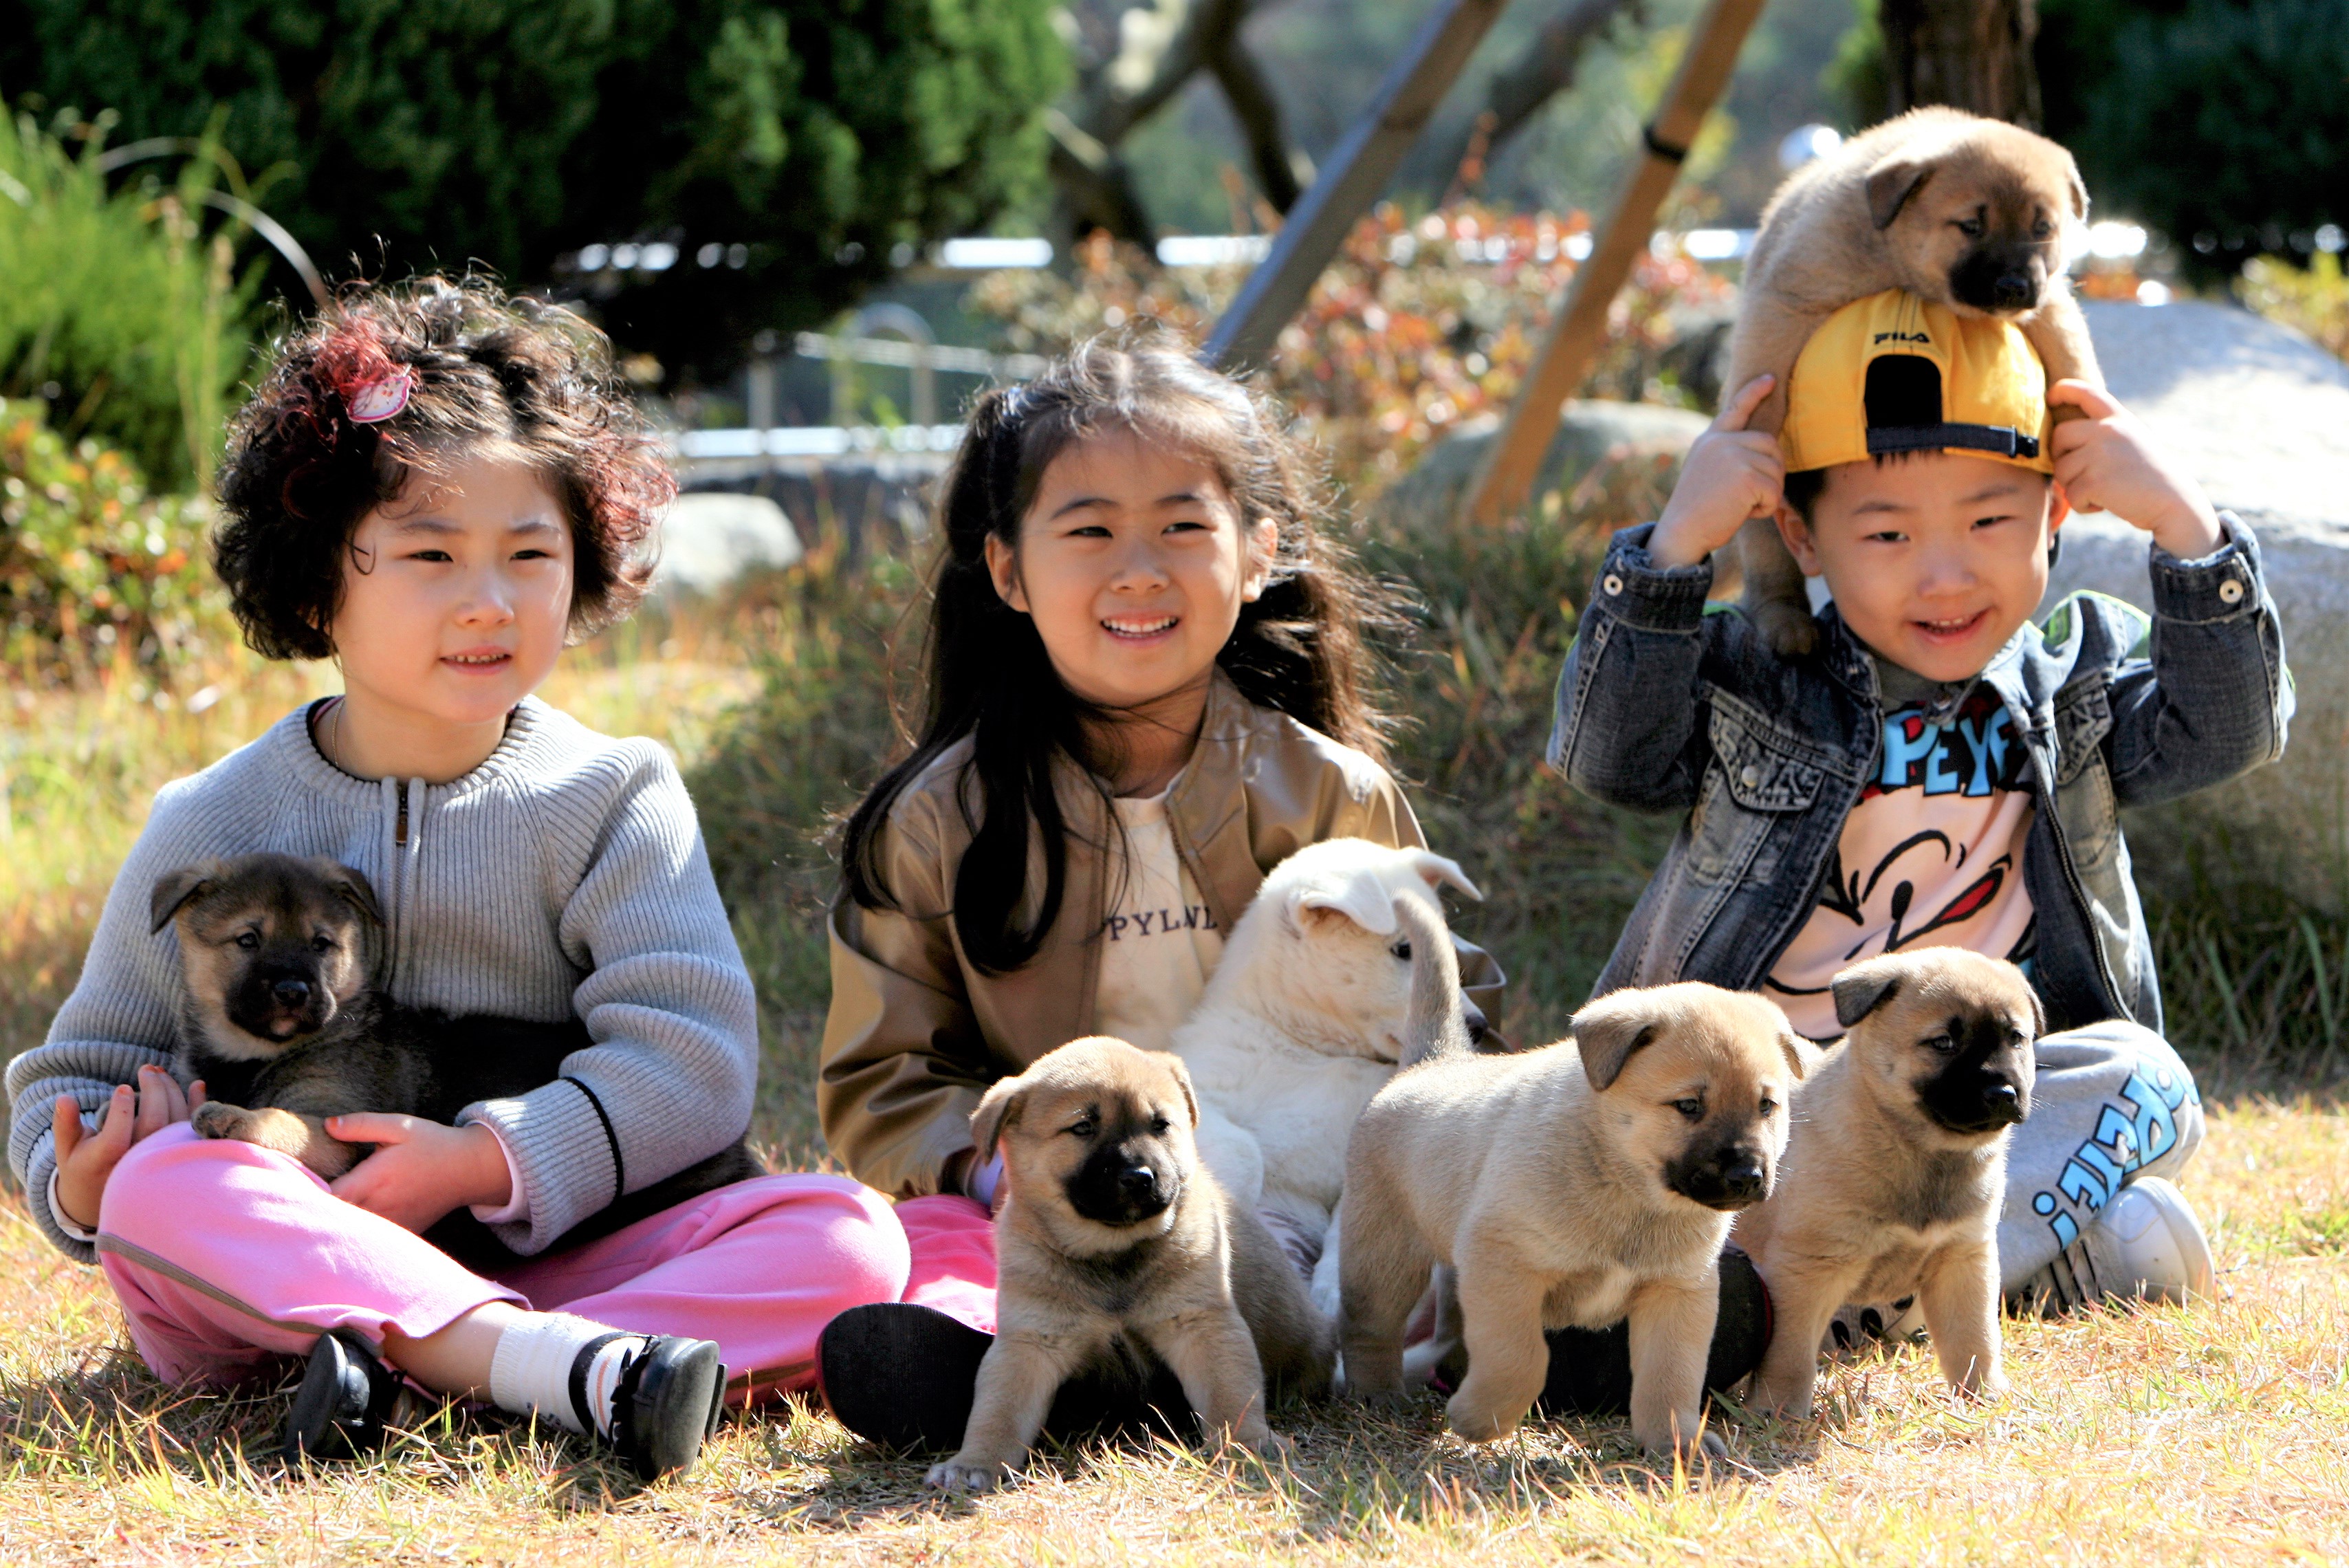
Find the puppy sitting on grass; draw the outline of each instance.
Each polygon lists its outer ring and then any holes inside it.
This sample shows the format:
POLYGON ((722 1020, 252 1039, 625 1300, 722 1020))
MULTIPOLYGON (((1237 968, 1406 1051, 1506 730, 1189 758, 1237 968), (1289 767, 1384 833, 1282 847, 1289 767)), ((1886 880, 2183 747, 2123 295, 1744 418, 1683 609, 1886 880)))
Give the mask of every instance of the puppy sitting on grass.
MULTIPOLYGON (((332 1137, 326 1120, 356 1112, 399 1113, 449 1124, 470 1104, 521 1094, 557 1078, 564 1058, 595 1044, 577 1018, 551 1023, 482 1015, 460 1017, 398 1004, 370 984, 370 954, 383 920, 374 888, 362 872, 324 858, 254 854, 198 862, 160 877, 151 893, 152 929, 176 926, 183 986, 176 1076, 207 1090, 191 1120, 199 1136, 249 1142, 294 1158, 327 1181, 343 1175, 373 1149, 332 1137)), ((565 1234, 569 1241, 603 1235, 690 1198, 765 1172, 740 1141, 714 1157, 624 1197, 565 1234)), ((490 1261, 502 1251, 487 1230, 462 1210, 435 1227, 429 1239, 465 1262, 490 1261)))
MULTIPOLYGON (((1403 1328, 1436 1263, 1453 1270, 1469 1360, 1466 1376, 1448 1404, 1451 1429, 1473 1442, 1512 1433, 1545 1386, 1549 1363, 1544 1330, 1630 1321, 1633 1434, 1651 1455, 1693 1450, 1719 1293, 1718 1260, 1734 1211, 1766 1197, 1787 1136, 1787 1100, 1806 1060, 1781 1012, 1757 996, 1685 983, 1602 997, 1573 1019, 1573 1040, 1518 1055, 1477 1055, 1460 1047, 1461 1031, 1398 1076, 1367 1106, 1350 1139, 1343 1222, 1341 1342, 1348 1390, 1376 1398, 1402 1394, 1403 1328)), ((1725 1452, 1717 1435, 1704 1434, 1704 1452, 1725 1452)))
POLYGON ((1826 1052, 1802 1088, 1776 1192, 1736 1219, 1733 1240, 1754 1259, 1774 1298, 1777 1327, 1750 1393, 1750 1405, 1800 1419, 1811 1412, 1819 1342, 1838 1306, 1916 1294, 1945 1378, 1958 1391, 1992 1397, 2002 1393, 1996 1235, 2010 1129, 2028 1116, 2034 1075, 2033 1043, 2044 1025, 2040 1001, 2016 966, 1961 949, 1939 948, 1878 957, 1841 971, 1832 983, 1838 1018, 1850 1033, 1826 1052))
POLYGON ((1285 1447, 1266 1423, 1267 1385, 1310 1397, 1327 1390, 1332 1353, 1328 1325, 1309 1307, 1301 1281, 1262 1221, 1233 1202, 1195 1155, 1197 1103, 1180 1059, 1102 1036, 1071 1042, 988 1091, 971 1120, 978 1148, 1003 1151, 1005 1196, 997 1220, 999 1328, 979 1367, 974 1403, 960 1451, 927 1472, 928 1486, 985 1491, 1024 1459, 1062 1384, 1088 1367, 1137 1347, 1172 1368, 1214 1445, 1234 1442, 1262 1455, 1285 1447))

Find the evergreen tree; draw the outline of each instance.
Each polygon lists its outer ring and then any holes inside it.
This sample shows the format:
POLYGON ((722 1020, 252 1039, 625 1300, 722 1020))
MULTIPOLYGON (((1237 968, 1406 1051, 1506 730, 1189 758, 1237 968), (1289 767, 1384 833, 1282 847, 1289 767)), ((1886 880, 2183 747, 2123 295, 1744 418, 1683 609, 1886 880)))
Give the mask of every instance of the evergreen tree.
POLYGON ((1050 26, 1051 0, 0 0, 0 95, 16 105, 119 115, 110 140, 201 135, 222 107, 223 143, 266 183, 263 201, 333 275, 488 264, 517 286, 549 281, 560 259, 591 244, 636 241, 673 265, 599 278, 590 292, 618 339, 671 364, 720 369, 753 329, 809 325, 850 301, 887 270, 893 249, 976 228, 1041 187, 1044 108, 1063 85, 1065 49, 1050 26))

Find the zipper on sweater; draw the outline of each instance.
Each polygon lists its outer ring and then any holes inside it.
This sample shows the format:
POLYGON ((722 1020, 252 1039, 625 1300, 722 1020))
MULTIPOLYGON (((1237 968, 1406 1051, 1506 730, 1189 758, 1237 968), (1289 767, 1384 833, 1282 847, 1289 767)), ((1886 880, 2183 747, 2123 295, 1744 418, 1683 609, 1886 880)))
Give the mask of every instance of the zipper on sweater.
POLYGON ((405 847, 409 841, 409 787, 405 781, 397 785, 397 802, 395 824, 395 847, 405 847))

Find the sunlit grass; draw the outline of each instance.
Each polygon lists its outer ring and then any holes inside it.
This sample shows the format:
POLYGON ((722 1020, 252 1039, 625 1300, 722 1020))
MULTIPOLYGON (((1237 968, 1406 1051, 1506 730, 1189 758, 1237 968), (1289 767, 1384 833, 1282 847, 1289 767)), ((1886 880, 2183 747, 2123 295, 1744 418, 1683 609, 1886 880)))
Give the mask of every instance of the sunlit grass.
POLYGON ((215 1397, 161 1388, 119 1345, 119 1318, 101 1278, 52 1253, 8 1199, 0 1218, 0 1542, 15 1560, 311 1562, 438 1559, 657 1565, 763 1561, 1218 1563, 1249 1562, 1880 1563, 2341 1561, 2349 1544, 2349 1256, 2305 1248, 2302 1215, 2349 1204, 2340 1111, 2251 1101, 2214 1109, 2209 1139, 2188 1179, 2212 1222, 2226 1297, 2211 1304, 2007 1324, 2013 1396, 1990 1408, 1953 1402, 1920 1351, 1829 1373, 1817 1421, 1792 1428, 1726 1418, 1732 1462, 1709 1475, 1676 1476, 1639 1459, 1620 1422, 1547 1422, 1484 1450, 1445 1436, 1433 1398, 1392 1421, 1338 1407, 1284 1415, 1299 1451, 1275 1470, 1162 1445, 1046 1451, 1015 1488, 978 1501, 941 1501, 921 1491, 922 1463, 874 1453, 802 1405, 730 1422, 694 1477, 642 1491, 579 1445, 502 1418, 433 1409, 374 1462, 289 1476, 274 1456, 281 1389, 215 1397))
MULTIPOLYGON (((2314 1562, 2349 1558, 2349 1121, 2333 1097, 2343 928, 2294 910, 2164 909, 2164 971, 2181 1043, 2212 1096, 2209 1138, 2185 1179, 2219 1249, 2224 1299, 2203 1306, 2008 1324, 2013 1397, 1987 1410, 1953 1404, 1922 1354, 1836 1370, 1822 1391, 1820 1423, 1789 1429, 1727 1417, 1732 1466, 1682 1478, 1639 1461, 1620 1424, 1547 1424, 1485 1451, 1445 1437, 1433 1400, 1392 1422, 1339 1408, 1288 1415, 1300 1452, 1278 1472, 1164 1447, 1045 1453, 1022 1484, 998 1498, 949 1504, 921 1492, 922 1464, 876 1454, 799 1405, 730 1424, 694 1478, 643 1491, 576 1444, 501 1419, 439 1409, 373 1463, 289 1477, 273 1455, 284 1389, 259 1386, 230 1397, 162 1388, 123 1347, 120 1314, 100 1275, 60 1258, 33 1231, 14 1195, 0 1200, 0 1552, 25 1562, 465 1560, 655 1565, 776 1560, 1020 1562, 1777 1563, 2314 1562)), ((569 655, 545 696, 600 730, 660 738, 688 769, 761 1001, 765 1054, 754 1137, 785 1167, 820 1158, 812 1106, 813 1042, 823 1002, 823 823, 878 766, 891 742, 881 683, 909 579, 898 567, 877 582, 779 581, 724 607, 653 617, 569 655)), ((1534 764, 1576 575, 1521 538, 1428 549, 1429 653, 1407 668, 1405 706, 1423 719, 1401 747, 1439 846, 1466 858, 1493 898, 1471 920, 1520 979, 1518 1033, 1537 1038, 1571 1002, 1638 886, 1647 825, 1585 808, 1534 764)), ((269 666, 227 655, 161 705, 127 679, 103 690, 16 697, 0 713, 8 755, 9 839, 0 846, 0 1057, 33 1044, 71 983, 104 891, 160 783, 209 763, 333 680, 331 670, 269 666)))

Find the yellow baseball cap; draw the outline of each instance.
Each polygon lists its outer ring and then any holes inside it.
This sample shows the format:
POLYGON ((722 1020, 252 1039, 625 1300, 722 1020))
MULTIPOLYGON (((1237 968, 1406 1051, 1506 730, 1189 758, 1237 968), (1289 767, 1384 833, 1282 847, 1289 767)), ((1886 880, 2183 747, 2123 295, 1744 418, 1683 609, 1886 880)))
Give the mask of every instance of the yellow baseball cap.
POLYGON ((1987 457, 2052 474, 2045 369, 2020 328, 2002 319, 1967 317, 1902 290, 1889 290, 1843 306, 1820 326, 1801 350, 1791 376, 1788 415, 1779 439, 1788 472, 1819 469, 1899 452, 1946 451, 1987 457))

